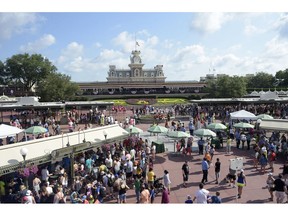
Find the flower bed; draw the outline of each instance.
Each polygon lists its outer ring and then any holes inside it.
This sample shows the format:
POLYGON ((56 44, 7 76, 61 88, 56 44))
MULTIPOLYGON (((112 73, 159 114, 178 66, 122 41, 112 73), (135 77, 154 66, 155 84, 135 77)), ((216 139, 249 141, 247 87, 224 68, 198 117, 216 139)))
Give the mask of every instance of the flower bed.
POLYGON ((151 105, 157 103, 157 100, 152 98, 148 98, 142 99, 144 98, 139 99, 135 98, 129 98, 131 99, 127 99, 126 102, 127 104, 134 105, 151 105))

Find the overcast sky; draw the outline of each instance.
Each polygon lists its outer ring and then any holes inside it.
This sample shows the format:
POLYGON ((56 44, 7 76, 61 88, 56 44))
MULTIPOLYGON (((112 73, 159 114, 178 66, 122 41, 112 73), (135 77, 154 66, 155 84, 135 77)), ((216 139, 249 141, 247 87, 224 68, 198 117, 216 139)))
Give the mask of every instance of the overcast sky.
POLYGON ((199 4, 194 11, 181 7, 170 10, 174 6, 158 4, 138 10, 135 5, 125 6, 124 1, 118 8, 113 4, 105 4, 102 11, 100 6, 95 4, 95 9, 90 10, 90 5, 85 8, 71 8, 61 5, 54 11, 53 5, 42 10, 40 6, 27 10, 27 6, 13 8, 13 0, 10 6, 0 12, 0 60, 3 61, 15 54, 24 53, 39 53, 49 59, 57 67, 59 72, 69 75, 73 81, 106 81, 109 65, 113 64, 120 69, 128 68, 130 54, 135 47, 135 40, 140 44, 136 47, 141 51, 142 61, 145 69, 150 69, 159 64, 163 65, 164 73, 168 80, 199 80, 201 76, 212 73, 217 74, 242 75, 263 71, 275 75, 276 71, 288 69, 288 15, 282 11, 270 12, 256 10, 252 8, 254 12, 245 11, 245 7, 241 9, 225 8, 219 10, 219 5, 215 5, 216 11, 210 6, 207 11, 202 11, 199 4), (21 11, 33 11, 28 13, 21 11), (48 11, 43 13, 37 11, 48 11))

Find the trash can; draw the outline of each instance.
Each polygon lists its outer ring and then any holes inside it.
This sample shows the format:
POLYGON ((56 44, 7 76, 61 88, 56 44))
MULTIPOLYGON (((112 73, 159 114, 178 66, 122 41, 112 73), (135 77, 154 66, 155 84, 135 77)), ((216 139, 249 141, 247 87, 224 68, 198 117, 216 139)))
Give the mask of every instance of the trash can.
POLYGON ((156 147, 156 153, 161 153, 165 152, 165 148, 164 143, 163 141, 152 141, 152 146, 154 144, 156 147))
POLYGON ((220 141, 219 139, 212 139, 211 143, 215 148, 216 149, 220 149, 221 148, 220 141))

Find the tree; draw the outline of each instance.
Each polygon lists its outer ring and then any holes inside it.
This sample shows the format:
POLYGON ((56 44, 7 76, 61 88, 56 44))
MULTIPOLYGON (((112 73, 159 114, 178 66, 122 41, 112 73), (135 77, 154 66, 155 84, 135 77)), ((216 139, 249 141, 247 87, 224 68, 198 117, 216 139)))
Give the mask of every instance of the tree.
POLYGON ((274 88, 275 78, 273 75, 263 72, 259 72, 254 76, 253 76, 246 78, 247 80, 247 88, 249 89, 266 88, 274 88))
POLYGON ((26 53, 24 54, 20 54, 14 55, 6 60, 5 64, 5 68, 6 80, 9 80, 9 84, 19 85, 19 87, 23 87, 25 91, 29 91, 42 80, 45 79, 48 74, 56 71, 57 69, 48 59, 39 54, 34 54, 30 55, 26 53))
POLYGON ((232 77, 227 76, 229 75, 223 75, 225 76, 220 76, 216 78, 218 79, 208 81, 208 85, 207 87, 209 95, 209 97, 213 97, 218 98, 220 97, 229 98, 243 97, 246 93, 246 83, 244 78, 236 76, 232 77))
POLYGON ((285 89, 288 85, 288 69, 283 70, 285 71, 280 71, 276 72, 275 79, 275 81, 274 86, 285 87, 285 89))
POLYGON ((79 86, 75 83, 70 81, 71 80, 70 76, 55 72, 52 73, 49 73, 47 77, 39 82, 36 89, 36 94, 41 97, 40 98, 41 101, 60 101, 73 100, 75 96, 76 93, 80 90, 79 86))
POLYGON ((2 85, 6 84, 5 79, 5 75, 4 64, 1 60, 0 62, 0 85, 2 85))

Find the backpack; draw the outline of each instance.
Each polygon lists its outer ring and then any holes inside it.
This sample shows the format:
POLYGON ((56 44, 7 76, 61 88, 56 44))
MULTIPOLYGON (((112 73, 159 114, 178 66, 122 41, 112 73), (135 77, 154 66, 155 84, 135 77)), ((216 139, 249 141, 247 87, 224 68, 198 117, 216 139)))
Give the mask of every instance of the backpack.
POLYGON ((99 192, 101 197, 104 198, 106 195, 106 188, 102 186, 101 185, 100 190, 99 192))

